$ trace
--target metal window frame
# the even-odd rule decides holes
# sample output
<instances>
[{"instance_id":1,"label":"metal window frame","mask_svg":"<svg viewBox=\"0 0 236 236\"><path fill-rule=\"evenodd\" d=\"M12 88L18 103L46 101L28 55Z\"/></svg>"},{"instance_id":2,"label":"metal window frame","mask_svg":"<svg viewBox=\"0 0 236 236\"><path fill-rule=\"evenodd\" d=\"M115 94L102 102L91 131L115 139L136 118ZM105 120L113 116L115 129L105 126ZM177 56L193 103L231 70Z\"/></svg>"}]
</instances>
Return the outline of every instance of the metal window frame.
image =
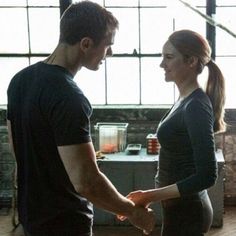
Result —
<instances>
[{"instance_id":1,"label":"metal window frame","mask_svg":"<svg viewBox=\"0 0 236 236\"><path fill-rule=\"evenodd\" d=\"M27 6L26 7L22 6L10 6L13 8L27 8L28 35L29 53L0 53L0 57L27 57L30 63L30 58L33 57L45 57L49 55L49 53L31 53L30 31L29 22L29 8L49 8L52 6L46 7L48 6L28 6L28 1L26 0L27 4ZM132 57L139 58L139 80L140 86L139 84L140 89L139 94L139 105L143 105L141 103L141 65L140 67L142 57L161 57L161 54L142 54L140 51L141 46L140 25L140 9L146 7L140 6L140 4L135 8L139 8L138 14L139 26L139 45L138 52L135 51L131 54L114 54L113 57ZM213 26L208 23L206 23L206 36L210 43L212 48L212 58L215 59L216 43L216 36L215 32L216 32L215 26ZM206 0L206 14L212 17L216 12L216 0ZM72 2L72 0L59 0L60 16L62 16L62 15L65 10ZM107 73L105 73L105 81L107 81ZM106 105L108 104L107 99L107 94L105 104ZM105 7L105 0L103 0L103 4ZM106 87L106 95L107 93L107 85L105 85ZM125 8L129 8L126 5Z\"/></svg>"}]
</instances>

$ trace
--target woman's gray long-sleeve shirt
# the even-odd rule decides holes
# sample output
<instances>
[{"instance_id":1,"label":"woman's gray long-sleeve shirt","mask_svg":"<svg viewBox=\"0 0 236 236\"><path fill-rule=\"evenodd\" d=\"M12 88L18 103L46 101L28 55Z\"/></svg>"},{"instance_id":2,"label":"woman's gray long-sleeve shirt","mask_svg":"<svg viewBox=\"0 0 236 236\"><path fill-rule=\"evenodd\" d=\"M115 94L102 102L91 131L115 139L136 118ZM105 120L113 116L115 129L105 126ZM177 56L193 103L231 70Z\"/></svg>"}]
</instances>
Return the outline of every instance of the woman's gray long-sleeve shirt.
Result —
<instances>
[{"instance_id":1,"label":"woman's gray long-sleeve shirt","mask_svg":"<svg viewBox=\"0 0 236 236\"><path fill-rule=\"evenodd\" d=\"M212 106L208 97L200 87L194 91L187 97L171 109L163 118L158 128L157 133L158 139L161 145L158 171L156 179L159 186L161 187L176 183L182 197L183 196L195 194L214 185L217 178L217 163L215 155L215 148L213 127L214 121Z\"/></svg>"}]
</instances>

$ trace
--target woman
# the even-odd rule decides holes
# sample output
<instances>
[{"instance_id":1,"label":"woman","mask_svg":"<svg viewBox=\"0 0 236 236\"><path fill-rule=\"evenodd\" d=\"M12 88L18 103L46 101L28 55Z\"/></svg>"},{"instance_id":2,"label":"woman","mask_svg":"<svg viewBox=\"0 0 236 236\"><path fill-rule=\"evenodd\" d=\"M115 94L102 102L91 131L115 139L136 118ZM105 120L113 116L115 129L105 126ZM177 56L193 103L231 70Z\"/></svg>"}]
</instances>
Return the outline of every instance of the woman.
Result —
<instances>
[{"instance_id":1,"label":"woman","mask_svg":"<svg viewBox=\"0 0 236 236\"><path fill-rule=\"evenodd\" d=\"M214 132L225 131L224 114L223 106L225 102L224 79L220 70L216 64L211 60L211 50L207 40L197 33L189 30L181 30L173 33L163 47L163 59L160 65L165 70L165 80L176 84L180 95L178 100L163 118L159 125L157 132L158 139L161 145L158 172L156 177L157 189L132 192L127 196L137 204L148 206L150 203L161 201L163 215L162 236L199 236L208 231L211 225L213 216L212 207L206 189L214 185L217 177L217 164L215 156ZM206 65L209 70L207 86L205 91L201 88L198 82L198 76Z\"/></svg>"}]
</instances>

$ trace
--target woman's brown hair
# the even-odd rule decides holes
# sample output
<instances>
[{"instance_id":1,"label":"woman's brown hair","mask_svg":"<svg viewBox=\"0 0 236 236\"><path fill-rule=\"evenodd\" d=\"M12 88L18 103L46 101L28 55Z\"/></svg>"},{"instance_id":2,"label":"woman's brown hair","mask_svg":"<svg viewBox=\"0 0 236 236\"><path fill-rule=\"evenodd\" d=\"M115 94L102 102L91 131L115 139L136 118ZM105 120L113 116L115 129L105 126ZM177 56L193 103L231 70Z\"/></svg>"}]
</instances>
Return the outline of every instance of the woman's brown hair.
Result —
<instances>
[{"instance_id":1,"label":"woman's brown hair","mask_svg":"<svg viewBox=\"0 0 236 236\"><path fill-rule=\"evenodd\" d=\"M206 93L211 101L215 118L214 127L214 132L220 132L225 131L224 113L225 97L225 81L222 72L216 64L211 58L211 48L207 40L201 35L196 32L189 30L182 30L176 31L171 35L170 34L169 40L176 49L185 57L189 57L194 56L198 58L198 64L197 73L200 74L205 66L207 66L209 71L208 76L206 87Z\"/></svg>"}]
</instances>

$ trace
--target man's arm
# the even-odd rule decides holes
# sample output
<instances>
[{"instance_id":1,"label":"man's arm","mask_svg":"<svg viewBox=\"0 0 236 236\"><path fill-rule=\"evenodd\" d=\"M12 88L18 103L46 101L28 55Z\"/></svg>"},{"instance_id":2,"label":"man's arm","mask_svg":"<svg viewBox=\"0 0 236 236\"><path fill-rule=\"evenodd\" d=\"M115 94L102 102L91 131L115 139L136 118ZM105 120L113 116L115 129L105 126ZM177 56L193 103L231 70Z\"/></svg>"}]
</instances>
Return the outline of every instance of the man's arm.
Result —
<instances>
[{"instance_id":1,"label":"man's arm","mask_svg":"<svg viewBox=\"0 0 236 236\"><path fill-rule=\"evenodd\" d=\"M86 143L77 145L59 146L58 150L68 175L76 191L86 198L98 207L118 215L122 215L127 217L133 225L137 227L145 230L149 232L151 231L153 227L155 222L153 213L149 210L142 207L136 206L134 204L131 200L129 200L119 193L113 185L109 180L99 169L97 165L95 152L93 145L90 141L89 143Z\"/></svg>"}]
</instances>

